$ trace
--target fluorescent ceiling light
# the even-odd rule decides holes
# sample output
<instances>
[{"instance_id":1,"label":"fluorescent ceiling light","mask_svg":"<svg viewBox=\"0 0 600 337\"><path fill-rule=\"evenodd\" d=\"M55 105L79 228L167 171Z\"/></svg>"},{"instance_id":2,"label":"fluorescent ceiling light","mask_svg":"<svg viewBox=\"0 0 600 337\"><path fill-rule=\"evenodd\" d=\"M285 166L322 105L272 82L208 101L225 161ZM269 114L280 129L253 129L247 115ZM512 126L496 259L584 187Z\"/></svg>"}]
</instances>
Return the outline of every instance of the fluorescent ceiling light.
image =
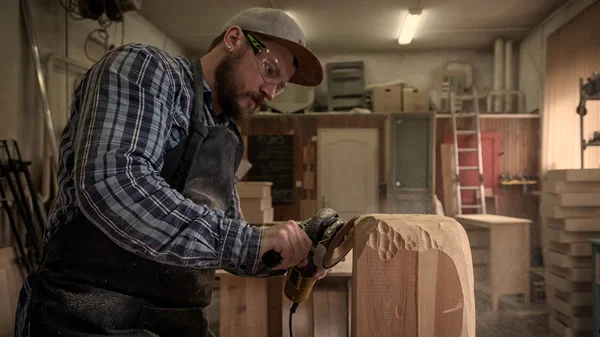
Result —
<instances>
[{"instance_id":1,"label":"fluorescent ceiling light","mask_svg":"<svg viewBox=\"0 0 600 337\"><path fill-rule=\"evenodd\" d=\"M411 43L412 40L421 19L421 9L414 9L409 11L408 15L404 22L404 24L397 42L401 45L405 45Z\"/></svg>"}]
</instances>

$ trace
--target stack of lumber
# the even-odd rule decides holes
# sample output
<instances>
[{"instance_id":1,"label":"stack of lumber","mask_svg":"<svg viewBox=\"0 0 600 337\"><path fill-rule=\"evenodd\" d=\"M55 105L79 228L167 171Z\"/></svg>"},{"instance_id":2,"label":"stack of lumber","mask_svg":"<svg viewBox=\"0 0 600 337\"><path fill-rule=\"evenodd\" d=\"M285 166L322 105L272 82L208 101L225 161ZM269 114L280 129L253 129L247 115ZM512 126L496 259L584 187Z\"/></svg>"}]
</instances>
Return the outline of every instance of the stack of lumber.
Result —
<instances>
[{"instance_id":1,"label":"stack of lumber","mask_svg":"<svg viewBox=\"0 0 600 337\"><path fill-rule=\"evenodd\" d=\"M273 222L274 212L271 193L272 182L248 181L239 181L237 185L238 194L240 198L240 204L245 220L249 223L255 225L262 225L268 223Z\"/></svg>"},{"instance_id":2,"label":"stack of lumber","mask_svg":"<svg viewBox=\"0 0 600 337\"><path fill-rule=\"evenodd\" d=\"M549 322L551 333L560 336L592 336L592 275L591 244L589 240L593 238L600 238L600 169L575 169L571 170L550 170L543 180L540 210L542 217L542 239L544 251L544 259L547 307L550 313Z\"/></svg>"}]
</instances>

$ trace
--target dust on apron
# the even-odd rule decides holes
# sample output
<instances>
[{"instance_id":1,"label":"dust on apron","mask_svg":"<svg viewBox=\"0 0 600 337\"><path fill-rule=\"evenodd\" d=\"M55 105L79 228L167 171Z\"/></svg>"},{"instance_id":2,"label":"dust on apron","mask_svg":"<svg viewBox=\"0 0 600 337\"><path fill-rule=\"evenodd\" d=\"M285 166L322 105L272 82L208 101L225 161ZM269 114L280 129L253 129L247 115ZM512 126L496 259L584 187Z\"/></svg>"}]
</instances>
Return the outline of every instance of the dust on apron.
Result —
<instances>
[{"instance_id":1,"label":"dust on apron","mask_svg":"<svg viewBox=\"0 0 600 337\"><path fill-rule=\"evenodd\" d=\"M158 336L197 337L211 336L205 310L211 300L215 270L190 268L159 263L139 256L119 247L84 216L80 215L59 229L46 247L43 259L38 269L30 307L31 330L32 336L85 336L114 335L134 337ZM235 174L244 151L244 144L237 128L233 122L228 126L206 126L203 120L203 76L200 62L197 58L193 63L196 99L187 137L165 155L165 165L160 175L173 187L194 201L225 212L229 206L234 186Z\"/></svg>"}]
</instances>

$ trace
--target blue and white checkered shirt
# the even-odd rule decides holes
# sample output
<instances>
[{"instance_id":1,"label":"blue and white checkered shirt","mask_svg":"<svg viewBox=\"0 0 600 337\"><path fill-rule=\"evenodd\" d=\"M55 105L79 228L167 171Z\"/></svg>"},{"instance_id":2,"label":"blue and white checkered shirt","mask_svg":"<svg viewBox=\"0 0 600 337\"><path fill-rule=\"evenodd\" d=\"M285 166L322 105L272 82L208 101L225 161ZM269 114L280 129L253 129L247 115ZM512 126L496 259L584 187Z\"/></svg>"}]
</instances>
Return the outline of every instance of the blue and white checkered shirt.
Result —
<instances>
[{"instance_id":1,"label":"blue and white checkered shirt","mask_svg":"<svg viewBox=\"0 0 600 337\"><path fill-rule=\"evenodd\" d=\"M258 272L258 248L263 232L243 221L237 193L234 189L229 209L225 213L195 204L170 187L160 176L165 153L176 146L187 133L195 96L193 72L191 62L183 57L173 57L153 47L139 44L129 44L109 53L89 70L75 90L71 116L62 136L58 179L60 190L50 212L45 241L49 240L59 227L73 218L81 211L123 248L160 262L184 266L210 268L222 268L237 274L254 274ZM204 117L206 125L225 125L234 121L212 114L212 92L204 81Z\"/></svg>"},{"instance_id":2,"label":"blue and white checkered shirt","mask_svg":"<svg viewBox=\"0 0 600 337\"><path fill-rule=\"evenodd\" d=\"M260 276L268 275L258 257L262 230L243 221L237 193L234 189L229 209L225 212L211 209L194 203L169 186L160 176L165 153L176 146L187 133L195 96L193 72L191 62L183 57L173 57L153 47L140 44L130 44L109 52L87 72L75 90L70 119L64 130L60 144L60 158L58 174L59 193L52 206L44 238L47 243L60 227L82 212L115 242L123 248L158 262L190 267L224 269L234 274ZM204 81L204 120L207 125L224 125L233 121L214 114L212 110L212 93ZM17 323L17 330L27 334L26 308L28 303L31 285L26 282L20 296Z\"/></svg>"}]
</instances>

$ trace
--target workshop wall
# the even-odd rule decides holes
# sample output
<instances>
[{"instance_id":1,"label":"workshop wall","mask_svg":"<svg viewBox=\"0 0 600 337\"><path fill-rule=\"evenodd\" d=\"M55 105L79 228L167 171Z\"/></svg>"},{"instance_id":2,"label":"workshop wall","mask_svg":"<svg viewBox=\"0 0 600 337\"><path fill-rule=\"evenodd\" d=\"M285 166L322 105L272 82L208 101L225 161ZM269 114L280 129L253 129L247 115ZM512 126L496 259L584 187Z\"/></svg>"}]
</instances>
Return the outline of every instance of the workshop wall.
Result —
<instances>
[{"instance_id":1,"label":"workshop wall","mask_svg":"<svg viewBox=\"0 0 600 337\"><path fill-rule=\"evenodd\" d=\"M243 135L253 135L280 134L293 135L293 177L294 181L302 181L304 169L302 159L304 146L313 146L315 153L315 158L318 158L316 141L313 141L313 136L316 136L318 128L375 128L379 130L380 141L379 146L381 150L379 156L379 180L381 184L386 181L384 142L386 135L386 114L314 114L312 115L295 115L271 116L259 115L244 119L239 125ZM308 191L301 187L294 188L294 203L287 205L274 205L274 221L283 221L291 219L301 220L301 199L316 199L318 194L318 173L314 164L313 170L315 174L314 183L315 190ZM385 202L385 197L380 195L380 203ZM353 168L340 168L344 170Z\"/></svg>"},{"instance_id":2,"label":"workshop wall","mask_svg":"<svg viewBox=\"0 0 600 337\"><path fill-rule=\"evenodd\" d=\"M43 152L44 138L44 121L36 76L30 51L26 28L21 14L19 0L8 0L0 2L0 40L3 46L0 51L0 59L3 66L0 69L0 104L4 107L0 112L0 134L4 137L16 139L22 148L24 157L32 160L34 177L38 180ZM47 58L51 53L68 56L87 67L94 63L85 55L84 44L89 33L100 26L97 21L69 19L66 24L66 14L58 0L31 0L31 13L44 70ZM174 55L183 55L186 51L136 12L127 12L125 16L125 32L122 40L122 23L112 23L108 30L109 35L108 44L120 45L124 42L142 42L162 48ZM57 61L57 66L51 70L51 80L47 85L51 108L56 117L56 131L59 135L66 120L70 99L70 93L78 77L72 74L67 78L64 65ZM97 59L106 51L96 41L88 42L88 54L93 59ZM68 24L68 34L65 28Z\"/></svg>"},{"instance_id":3,"label":"workshop wall","mask_svg":"<svg viewBox=\"0 0 600 337\"><path fill-rule=\"evenodd\" d=\"M576 108L579 103L579 79L583 78L585 83L592 72L600 72L600 38L597 33L600 29L600 2L597 2L550 36L547 43L547 59L545 84L546 88L544 105L546 114L545 137L548 151L545 164L552 168L561 169L572 169L581 168L581 152L580 117L576 112ZM600 101L588 101L586 105L587 113L583 121L584 125L583 136L587 141L591 138L594 132L600 130ZM590 147L585 150L584 160L585 168L598 168L600 164L600 153L596 147Z\"/></svg>"},{"instance_id":4,"label":"workshop wall","mask_svg":"<svg viewBox=\"0 0 600 337\"><path fill-rule=\"evenodd\" d=\"M549 102L544 102L544 89L547 84L546 77L549 73L547 54L550 36L568 24L572 24L581 20L580 14L594 4L598 5L598 0L574 0L568 2L536 27L521 42L519 46L519 89L525 94L528 111L540 110L542 114L550 113L548 109L552 109ZM541 157L540 168L542 173L553 167L580 167L578 166L561 166L562 158L566 159L571 165L579 165L579 159L573 159L578 156L579 150L570 150L572 154L565 157L561 155L550 155L555 152L550 144L556 136L556 132L550 132L554 117L543 119L541 138ZM579 53L579 48L591 45L591 40L581 45L577 45L577 49L569 49L564 45L560 47L571 57L564 60L566 66L575 66L573 62L575 55ZM577 103L574 99L564 103L569 105L563 113L574 118L575 108ZM570 132L577 132L577 136L568 136L570 146L579 146L578 136L579 125ZM564 75L571 81L578 81L579 72ZM573 90L577 90L577 82L571 82L570 86ZM578 34L574 34L575 39L568 42L573 43L582 37ZM554 125L561 125L561 132L566 130L565 125L557 123ZM559 138L562 144L567 136L563 135ZM572 122L567 128L571 129ZM589 76L589 72L583 76ZM592 123L589 119L586 123Z\"/></svg>"},{"instance_id":5,"label":"workshop wall","mask_svg":"<svg viewBox=\"0 0 600 337\"><path fill-rule=\"evenodd\" d=\"M573 0L568 2L563 6L534 28L519 44L519 89L526 95L528 111L532 111L543 108L543 90L546 67L546 59L547 37L562 27L587 8L598 0Z\"/></svg>"},{"instance_id":6,"label":"workshop wall","mask_svg":"<svg viewBox=\"0 0 600 337\"><path fill-rule=\"evenodd\" d=\"M500 163L500 170L499 174L508 175L513 177L534 175L539 171L540 159L540 127L541 123L539 118L481 118L481 130L482 134L495 133L500 141L499 151L496 155ZM491 199L487 201L488 213L532 220L530 240L534 254L532 260L536 265L541 254L539 250L541 246L540 237L539 210L539 185L532 185L525 189L523 185L499 185L500 177L493 177L498 185L496 196L498 201L499 209L494 209L494 205ZM452 178L444 176L440 148L445 136L452 133L452 120L448 118L438 118L436 125L436 194L441 201L445 200L443 179ZM458 128L467 129L469 120L459 120Z\"/></svg>"}]
</instances>

